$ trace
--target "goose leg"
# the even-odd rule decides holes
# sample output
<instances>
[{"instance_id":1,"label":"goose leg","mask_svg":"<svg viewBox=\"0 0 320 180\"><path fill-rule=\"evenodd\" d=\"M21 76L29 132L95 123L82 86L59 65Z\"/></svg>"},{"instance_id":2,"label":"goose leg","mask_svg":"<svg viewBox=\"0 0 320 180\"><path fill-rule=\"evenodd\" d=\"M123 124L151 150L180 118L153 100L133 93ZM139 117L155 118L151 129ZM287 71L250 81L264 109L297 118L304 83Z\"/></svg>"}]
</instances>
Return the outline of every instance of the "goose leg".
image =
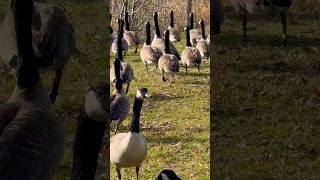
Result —
<instances>
[{"instance_id":1,"label":"goose leg","mask_svg":"<svg viewBox=\"0 0 320 180\"><path fill-rule=\"evenodd\" d=\"M281 22L283 29L283 35L281 43L281 45L287 45L287 12L283 12L282 14L281 12Z\"/></svg>"},{"instance_id":2,"label":"goose leg","mask_svg":"<svg viewBox=\"0 0 320 180\"><path fill-rule=\"evenodd\" d=\"M163 82L166 82L166 80L164 76L164 70L162 70L161 73L162 78Z\"/></svg>"},{"instance_id":3,"label":"goose leg","mask_svg":"<svg viewBox=\"0 0 320 180\"><path fill-rule=\"evenodd\" d=\"M139 178L139 167L136 167L136 180L140 179Z\"/></svg>"},{"instance_id":4,"label":"goose leg","mask_svg":"<svg viewBox=\"0 0 320 180\"><path fill-rule=\"evenodd\" d=\"M247 38L247 26L246 28L247 24L247 11L243 9L241 11L240 9L240 14L242 26L243 36L243 40L246 40Z\"/></svg>"},{"instance_id":5,"label":"goose leg","mask_svg":"<svg viewBox=\"0 0 320 180\"><path fill-rule=\"evenodd\" d=\"M136 45L135 53L137 53L138 45Z\"/></svg>"},{"instance_id":6,"label":"goose leg","mask_svg":"<svg viewBox=\"0 0 320 180\"><path fill-rule=\"evenodd\" d=\"M119 125L116 125L115 134L116 136L119 126Z\"/></svg>"},{"instance_id":7,"label":"goose leg","mask_svg":"<svg viewBox=\"0 0 320 180\"><path fill-rule=\"evenodd\" d=\"M145 65L147 73L149 73L148 69L148 65L147 64Z\"/></svg>"},{"instance_id":8,"label":"goose leg","mask_svg":"<svg viewBox=\"0 0 320 180\"><path fill-rule=\"evenodd\" d=\"M126 94L128 94L130 83L127 84Z\"/></svg>"},{"instance_id":9,"label":"goose leg","mask_svg":"<svg viewBox=\"0 0 320 180\"><path fill-rule=\"evenodd\" d=\"M187 76L187 65L185 65L186 73Z\"/></svg>"},{"instance_id":10,"label":"goose leg","mask_svg":"<svg viewBox=\"0 0 320 180\"><path fill-rule=\"evenodd\" d=\"M200 65L198 65L197 69L198 67L198 75L200 75Z\"/></svg>"},{"instance_id":11,"label":"goose leg","mask_svg":"<svg viewBox=\"0 0 320 180\"><path fill-rule=\"evenodd\" d=\"M50 101L53 103L55 102L58 92L60 84L60 83L62 76L63 72L62 67L61 69L57 69L56 71L56 75L54 81L52 90L49 96L50 97Z\"/></svg>"},{"instance_id":12,"label":"goose leg","mask_svg":"<svg viewBox=\"0 0 320 180\"><path fill-rule=\"evenodd\" d=\"M121 174L120 169L116 168L116 169L118 175L118 179L121 180Z\"/></svg>"}]
</instances>

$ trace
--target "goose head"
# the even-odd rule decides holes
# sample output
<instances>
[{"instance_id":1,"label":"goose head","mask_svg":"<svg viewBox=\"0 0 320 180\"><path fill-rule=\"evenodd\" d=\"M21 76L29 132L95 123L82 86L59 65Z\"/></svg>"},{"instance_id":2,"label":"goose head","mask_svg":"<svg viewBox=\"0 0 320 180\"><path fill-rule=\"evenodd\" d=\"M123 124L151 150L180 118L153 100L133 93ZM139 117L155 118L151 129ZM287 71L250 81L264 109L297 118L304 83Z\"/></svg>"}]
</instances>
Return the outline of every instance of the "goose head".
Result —
<instances>
[{"instance_id":1,"label":"goose head","mask_svg":"<svg viewBox=\"0 0 320 180\"><path fill-rule=\"evenodd\" d=\"M149 93L147 88L138 88L136 92L136 97L141 100L143 100L143 99L151 97Z\"/></svg>"},{"instance_id":2,"label":"goose head","mask_svg":"<svg viewBox=\"0 0 320 180\"><path fill-rule=\"evenodd\" d=\"M167 170L162 170L156 179L157 180L180 180L182 179L178 176L177 176L175 172L171 170L169 170L165 169Z\"/></svg>"}]
</instances>

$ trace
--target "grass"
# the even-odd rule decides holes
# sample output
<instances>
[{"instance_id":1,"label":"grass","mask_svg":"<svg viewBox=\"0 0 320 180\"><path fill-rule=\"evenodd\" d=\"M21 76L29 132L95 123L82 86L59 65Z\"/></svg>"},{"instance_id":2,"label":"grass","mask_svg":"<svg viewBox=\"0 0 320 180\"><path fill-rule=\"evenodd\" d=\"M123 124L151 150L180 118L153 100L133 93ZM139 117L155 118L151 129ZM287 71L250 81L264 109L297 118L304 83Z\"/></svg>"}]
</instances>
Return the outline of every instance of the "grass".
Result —
<instances>
[{"instance_id":1,"label":"grass","mask_svg":"<svg viewBox=\"0 0 320 180\"><path fill-rule=\"evenodd\" d=\"M291 12L289 23L289 43L287 47L279 46L281 38L281 26L278 20L262 15L255 17L251 16L248 24L250 31L248 32L249 42L244 44L241 40L240 19L232 14L230 4L226 0L226 21L223 27L223 35L215 41L212 52L212 60L211 77L212 81L211 106L211 141L212 145L211 156L211 174L214 179L318 179L320 175L320 164L319 107L320 99L319 95L320 81L319 76L320 32L318 15L302 14L296 10Z\"/></svg>"},{"instance_id":2,"label":"grass","mask_svg":"<svg viewBox=\"0 0 320 180\"><path fill-rule=\"evenodd\" d=\"M143 87L147 87L151 94L151 98L145 100L142 110L141 122L141 132L147 138L149 151L148 155L141 168L140 175L140 179L154 179L162 169L172 169L183 179L209 179L209 95L209 84L210 78L209 73L209 62L205 60L201 66L201 75L197 76L197 68L188 69L188 76L185 75L185 69L181 66L179 75L174 77L174 81L170 83L170 79L165 84L162 80L158 69L148 74L147 73L144 66L141 61L139 51L135 55L133 47L125 57L125 61L131 64L134 70L135 79L132 84L129 93L131 105L136 92L136 88ZM135 179L135 168L129 169L122 169L122 176L126 179ZM120 132L127 132L131 117L132 111L124 122L124 127L120 128ZM117 174L115 170L115 166L111 164L111 179L117 179ZM180 53L184 49L185 41L175 44ZM114 134L110 132L110 137ZM111 57L112 61L115 58Z\"/></svg>"},{"instance_id":3,"label":"grass","mask_svg":"<svg viewBox=\"0 0 320 180\"><path fill-rule=\"evenodd\" d=\"M74 54L71 60L66 66L57 101L54 105L55 111L64 122L65 136L65 150L64 159L60 166L55 179L60 180L70 180L72 161L72 150L77 119L88 87L97 83L97 82L106 80L106 62L105 52L106 44L95 40L95 35L101 35L106 41L107 37L107 29L105 25L106 16L105 15L106 8L105 1L91 1L87 3L73 2L68 1L68 2L63 3L76 33L77 46L78 52ZM0 103L5 102L10 96L15 84L15 79L8 69L4 65L0 63ZM44 86L50 90L52 86L54 75L52 72L41 75ZM7 0L6 3L0 3L0 10L7 10Z\"/></svg>"}]
</instances>

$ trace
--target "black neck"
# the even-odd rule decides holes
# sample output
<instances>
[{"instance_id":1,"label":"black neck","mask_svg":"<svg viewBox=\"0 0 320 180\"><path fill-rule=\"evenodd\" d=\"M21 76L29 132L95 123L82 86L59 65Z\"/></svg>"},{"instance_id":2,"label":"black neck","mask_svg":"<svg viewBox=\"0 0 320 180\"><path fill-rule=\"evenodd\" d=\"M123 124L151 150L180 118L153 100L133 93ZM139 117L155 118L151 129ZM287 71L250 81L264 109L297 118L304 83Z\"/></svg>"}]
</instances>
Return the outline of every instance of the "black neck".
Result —
<instances>
[{"instance_id":1,"label":"black neck","mask_svg":"<svg viewBox=\"0 0 320 180\"><path fill-rule=\"evenodd\" d=\"M123 29L123 20L119 19L118 21L119 25L118 31L117 48L117 57L114 62L115 73L116 79L116 89L119 91L121 91L123 87L122 88L122 83L120 73L121 62L120 62L122 58L122 47Z\"/></svg>"},{"instance_id":2,"label":"black neck","mask_svg":"<svg viewBox=\"0 0 320 180\"><path fill-rule=\"evenodd\" d=\"M169 34L169 30L166 30L165 35L165 52L166 54L170 54L170 50L169 43L170 45Z\"/></svg>"},{"instance_id":3,"label":"black neck","mask_svg":"<svg viewBox=\"0 0 320 180\"><path fill-rule=\"evenodd\" d=\"M131 124L129 131L132 132L139 133L140 131L140 114L143 102L143 100L141 100L136 97L135 96L133 108L133 112Z\"/></svg>"},{"instance_id":4,"label":"black neck","mask_svg":"<svg viewBox=\"0 0 320 180\"><path fill-rule=\"evenodd\" d=\"M75 137L74 148L72 174L72 180L94 180L96 172L97 162L99 154L101 142L105 131L106 130L107 122L98 122L91 119L86 115L84 108L83 108L78 119L78 124Z\"/></svg>"},{"instance_id":5,"label":"black neck","mask_svg":"<svg viewBox=\"0 0 320 180\"><path fill-rule=\"evenodd\" d=\"M40 78L36 61L32 44L32 34L31 30L33 10L33 0L16 0L15 5L13 9L14 13L15 28L16 30L17 46L19 58L19 63L17 81L18 85L25 88L31 88L39 82Z\"/></svg>"},{"instance_id":6,"label":"black neck","mask_svg":"<svg viewBox=\"0 0 320 180\"><path fill-rule=\"evenodd\" d=\"M119 19L118 22L118 32L117 47L117 58L122 59L122 47L123 31L123 20Z\"/></svg>"},{"instance_id":7,"label":"black neck","mask_svg":"<svg viewBox=\"0 0 320 180\"><path fill-rule=\"evenodd\" d=\"M194 19L194 16L192 12L190 15L190 25L189 23L190 29L191 29L195 28L193 27L194 21L193 23Z\"/></svg>"},{"instance_id":8,"label":"black neck","mask_svg":"<svg viewBox=\"0 0 320 180\"><path fill-rule=\"evenodd\" d=\"M125 29L128 31L130 31L129 20L128 12L125 12Z\"/></svg>"},{"instance_id":9,"label":"black neck","mask_svg":"<svg viewBox=\"0 0 320 180\"><path fill-rule=\"evenodd\" d=\"M200 26L201 24L202 38L205 39L206 38L205 33L204 21L202 20L201 19Z\"/></svg>"},{"instance_id":10,"label":"black neck","mask_svg":"<svg viewBox=\"0 0 320 180\"><path fill-rule=\"evenodd\" d=\"M171 20L170 18L171 22L170 20L170 25L173 29L174 25L174 14L172 10L170 14Z\"/></svg>"},{"instance_id":11,"label":"black neck","mask_svg":"<svg viewBox=\"0 0 320 180\"><path fill-rule=\"evenodd\" d=\"M154 21L156 32L157 37L160 38L161 38L160 30L158 22L158 14L159 13L155 12L154 17Z\"/></svg>"},{"instance_id":12,"label":"black neck","mask_svg":"<svg viewBox=\"0 0 320 180\"><path fill-rule=\"evenodd\" d=\"M192 46L190 40L190 30L188 26L186 28L186 47L191 47Z\"/></svg>"},{"instance_id":13,"label":"black neck","mask_svg":"<svg viewBox=\"0 0 320 180\"><path fill-rule=\"evenodd\" d=\"M150 24L151 23L147 22L146 27L146 45L151 45L151 31Z\"/></svg>"},{"instance_id":14,"label":"black neck","mask_svg":"<svg viewBox=\"0 0 320 180\"><path fill-rule=\"evenodd\" d=\"M119 92L120 91L124 88L123 87L120 74L120 68L121 64L120 59L116 58L114 62L114 66L115 72L116 80L115 84L116 82L116 88Z\"/></svg>"}]
</instances>

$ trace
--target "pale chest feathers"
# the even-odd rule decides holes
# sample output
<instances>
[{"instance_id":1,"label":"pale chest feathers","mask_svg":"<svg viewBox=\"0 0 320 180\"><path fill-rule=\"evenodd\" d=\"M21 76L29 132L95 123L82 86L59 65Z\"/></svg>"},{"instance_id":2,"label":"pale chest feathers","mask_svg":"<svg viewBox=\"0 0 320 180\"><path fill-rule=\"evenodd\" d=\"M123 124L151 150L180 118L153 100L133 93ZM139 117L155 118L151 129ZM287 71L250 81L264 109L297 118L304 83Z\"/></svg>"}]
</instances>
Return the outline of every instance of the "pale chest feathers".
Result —
<instances>
[{"instance_id":1,"label":"pale chest feathers","mask_svg":"<svg viewBox=\"0 0 320 180\"><path fill-rule=\"evenodd\" d=\"M201 55L198 49L193 47L186 47L182 53L182 57L181 58L182 62L184 65L188 65L189 66L193 64L196 65L201 63Z\"/></svg>"},{"instance_id":2,"label":"pale chest feathers","mask_svg":"<svg viewBox=\"0 0 320 180\"><path fill-rule=\"evenodd\" d=\"M177 57L171 54L165 54L161 56L159 60L158 65L160 69L160 70L164 70L166 73L173 72L179 72L179 70L180 66L179 61Z\"/></svg>"},{"instance_id":3,"label":"pale chest feathers","mask_svg":"<svg viewBox=\"0 0 320 180\"><path fill-rule=\"evenodd\" d=\"M129 47L133 46L139 43L138 40L137 36L136 35L133 31L125 31L123 37L127 43Z\"/></svg>"},{"instance_id":4,"label":"pale chest feathers","mask_svg":"<svg viewBox=\"0 0 320 180\"><path fill-rule=\"evenodd\" d=\"M202 57L209 57L210 52L210 48L206 40L201 39L197 44L196 47L199 51Z\"/></svg>"},{"instance_id":5,"label":"pale chest feathers","mask_svg":"<svg viewBox=\"0 0 320 180\"><path fill-rule=\"evenodd\" d=\"M122 121L123 120L127 117L130 110L130 104L129 97L124 93L115 93L111 96L110 103L110 120L118 121Z\"/></svg>"},{"instance_id":6,"label":"pale chest feathers","mask_svg":"<svg viewBox=\"0 0 320 180\"><path fill-rule=\"evenodd\" d=\"M155 64L157 63L160 56L160 54L158 50L157 49L153 49L150 45L144 45L144 46L141 51L140 54L141 58L145 65L146 64Z\"/></svg>"},{"instance_id":7,"label":"pale chest feathers","mask_svg":"<svg viewBox=\"0 0 320 180\"><path fill-rule=\"evenodd\" d=\"M147 143L145 137L138 133L128 132L130 133L120 133L110 138L110 158L111 162L115 164L118 167L133 167L140 166L146 157L148 152Z\"/></svg>"},{"instance_id":8,"label":"pale chest feathers","mask_svg":"<svg viewBox=\"0 0 320 180\"><path fill-rule=\"evenodd\" d=\"M125 62L121 62L120 71L121 81L122 79L123 83L131 82L134 77L134 73L132 68L129 64ZM110 71L110 78L111 82L115 82L116 77L115 76L115 70L114 65L112 65Z\"/></svg>"}]
</instances>

